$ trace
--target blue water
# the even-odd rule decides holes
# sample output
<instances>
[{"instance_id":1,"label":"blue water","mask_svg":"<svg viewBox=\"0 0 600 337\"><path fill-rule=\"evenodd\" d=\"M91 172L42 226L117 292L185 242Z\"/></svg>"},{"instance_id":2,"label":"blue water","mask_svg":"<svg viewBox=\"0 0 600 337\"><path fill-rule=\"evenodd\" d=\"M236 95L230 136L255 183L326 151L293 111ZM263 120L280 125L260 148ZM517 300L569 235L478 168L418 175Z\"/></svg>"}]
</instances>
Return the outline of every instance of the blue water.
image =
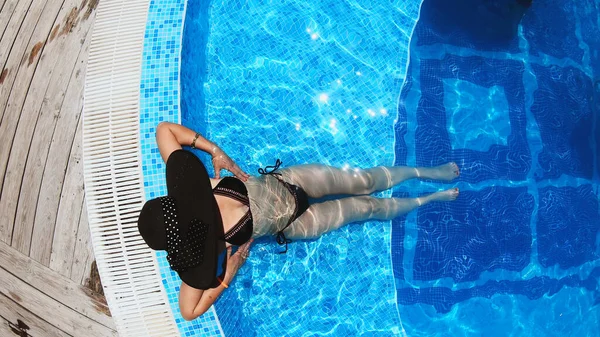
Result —
<instances>
[{"instance_id":1,"label":"blue water","mask_svg":"<svg viewBox=\"0 0 600 337\"><path fill-rule=\"evenodd\" d=\"M258 240L247 263L215 306L226 336L390 336L600 336L600 216L598 206L600 132L597 125L600 90L600 37L598 33L600 1L535 1L519 25L519 7L509 0L417 1L210 1L188 0L181 67L182 123L203 133L216 142L249 173L280 158L286 166L314 162L350 168L383 165L410 165L429 166L455 160L461 168L460 197L453 203L429 205L393 221L352 224L316 240L293 242L287 255L280 255L272 237ZM448 186L413 180L377 196L413 197Z\"/></svg>"}]
</instances>

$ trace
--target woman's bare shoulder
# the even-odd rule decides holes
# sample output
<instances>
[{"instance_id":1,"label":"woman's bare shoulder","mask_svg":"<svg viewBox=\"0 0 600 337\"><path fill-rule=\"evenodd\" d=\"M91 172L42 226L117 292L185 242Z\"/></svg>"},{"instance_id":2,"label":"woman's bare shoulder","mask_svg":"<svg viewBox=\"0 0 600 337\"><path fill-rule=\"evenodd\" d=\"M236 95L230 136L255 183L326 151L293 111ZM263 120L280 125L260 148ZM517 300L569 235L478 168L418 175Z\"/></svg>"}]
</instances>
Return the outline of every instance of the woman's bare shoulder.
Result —
<instances>
[{"instance_id":1,"label":"woman's bare shoulder","mask_svg":"<svg viewBox=\"0 0 600 337\"><path fill-rule=\"evenodd\" d=\"M214 189L216 186L222 179L218 179L208 178L210 179L212 188Z\"/></svg>"}]
</instances>

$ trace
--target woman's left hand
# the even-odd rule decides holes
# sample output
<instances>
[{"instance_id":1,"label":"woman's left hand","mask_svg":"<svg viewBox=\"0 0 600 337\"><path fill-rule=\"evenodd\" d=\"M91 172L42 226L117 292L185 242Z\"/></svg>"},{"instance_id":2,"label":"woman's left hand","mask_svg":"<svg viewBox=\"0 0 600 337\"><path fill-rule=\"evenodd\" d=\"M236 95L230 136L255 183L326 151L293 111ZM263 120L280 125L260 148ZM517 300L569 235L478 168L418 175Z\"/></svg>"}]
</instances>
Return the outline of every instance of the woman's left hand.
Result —
<instances>
[{"instance_id":1,"label":"woman's left hand","mask_svg":"<svg viewBox=\"0 0 600 337\"><path fill-rule=\"evenodd\" d=\"M231 255L232 247L229 247L227 251L227 259L228 257L226 276L225 278L229 283L237 273L239 269L246 261L249 255L249 250L253 241L252 237L248 242L238 247L238 248L235 254Z\"/></svg>"},{"instance_id":2,"label":"woman's left hand","mask_svg":"<svg viewBox=\"0 0 600 337\"><path fill-rule=\"evenodd\" d=\"M212 156L212 161L215 173L215 178L220 180L220 170L225 169L236 175L235 176L239 179L245 182L250 176L243 171L242 171L236 163L221 149L217 146L215 146L211 154Z\"/></svg>"}]
</instances>

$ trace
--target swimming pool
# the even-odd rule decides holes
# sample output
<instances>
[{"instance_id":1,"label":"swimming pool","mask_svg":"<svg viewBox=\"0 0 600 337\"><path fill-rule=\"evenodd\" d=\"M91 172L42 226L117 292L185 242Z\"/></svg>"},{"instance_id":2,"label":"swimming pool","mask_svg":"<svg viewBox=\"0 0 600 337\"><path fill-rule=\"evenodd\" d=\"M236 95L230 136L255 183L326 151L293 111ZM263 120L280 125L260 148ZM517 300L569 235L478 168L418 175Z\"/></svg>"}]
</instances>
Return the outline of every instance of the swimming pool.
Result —
<instances>
[{"instance_id":1,"label":"swimming pool","mask_svg":"<svg viewBox=\"0 0 600 337\"><path fill-rule=\"evenodd\" d=\"M435 165L452 160L461 165L460 199L451 204L432 204L395 221L353 224L317 240L293 242L287 255L280 255L272 237L258 240L247 263L215 306L216 315L206 315L196 322L182 322L176 311L177 280L161 258L165 285L182 335L271 336L353 335L466 336L597 336L600 328L599 316L600 240L598 204L597 108L600 92L598 18L600 3L592 1L535 2L516 31L510 23L514 11L505 10L506 1L465 0L459 5L440 0L412 1L253 1L209 2L191 1L152 2L154 13L172 13L176 21L186 14L180 61L177 52L159 54L168 89L157 85L157 99L148 105L144 123L149 125L160 120L176 120L181 95L181 122L215 140L249 173L280 158L286 166L316 161L350 169L380 165ZM151 145L152 128L142 128L142 139L150 139L143 153L146 193L150 198L161 193L160 166ZM444 186L429 182L410 182L379 196L415 196ZM174 18L168 16L152 29L166 29ZM177 50L180 40L165 41L163 48ZM142 82L142 95L151 95L149 82ZM180 73L171 69L181 61Z\"/></svg>"}]
</instances>

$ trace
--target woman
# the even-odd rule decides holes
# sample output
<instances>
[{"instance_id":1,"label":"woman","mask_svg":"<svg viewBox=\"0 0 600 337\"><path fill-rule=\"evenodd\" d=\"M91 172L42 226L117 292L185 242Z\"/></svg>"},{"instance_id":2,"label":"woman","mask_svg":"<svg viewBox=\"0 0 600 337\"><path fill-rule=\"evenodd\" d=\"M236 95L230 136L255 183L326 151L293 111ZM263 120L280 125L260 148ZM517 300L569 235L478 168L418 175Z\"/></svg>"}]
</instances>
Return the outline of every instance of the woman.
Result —
<instances>
[{"instance_id":1,"label":"woman","mask_svg":"<svg viewBox=\"0 0 600 337\"><path fill-rule=\"evenodd\" d=\"M252 177L244 172L216 145L184 126L163 122L158 125L156 134L159 151L167 166L167 196L147 201L138 219L138 228L146 243L153 249L166 250L171 268L177 271L182 280L179 299L181 313L184 319L192 320L206 312L232 280L247 258L253 238L275 234L278 243L287 245L291 239L311 239L336 229L348 223L372 219L389 220L433 201L453 201L460 192L455 188L417 198L375 198L368 195L374 192L388 189L408 179L417 178L450 181L459 176L459 168L454 162L432 168L394 167L378 167L362 170L348 171L319 164L301 165L278 170L280 163L266 169L258 169L262 176ZM216 178L209 178L205 168L195 156L181 149L184 144L211 154ZM355 195L348 197L309 205L308 198L320 198L329 195ZM220 178L220 169L227 169L237 177ZM231 254L231 245L240 246L235 254ZM226 254L220 254L226 248Z\"/></svg>"}]
</instances>

